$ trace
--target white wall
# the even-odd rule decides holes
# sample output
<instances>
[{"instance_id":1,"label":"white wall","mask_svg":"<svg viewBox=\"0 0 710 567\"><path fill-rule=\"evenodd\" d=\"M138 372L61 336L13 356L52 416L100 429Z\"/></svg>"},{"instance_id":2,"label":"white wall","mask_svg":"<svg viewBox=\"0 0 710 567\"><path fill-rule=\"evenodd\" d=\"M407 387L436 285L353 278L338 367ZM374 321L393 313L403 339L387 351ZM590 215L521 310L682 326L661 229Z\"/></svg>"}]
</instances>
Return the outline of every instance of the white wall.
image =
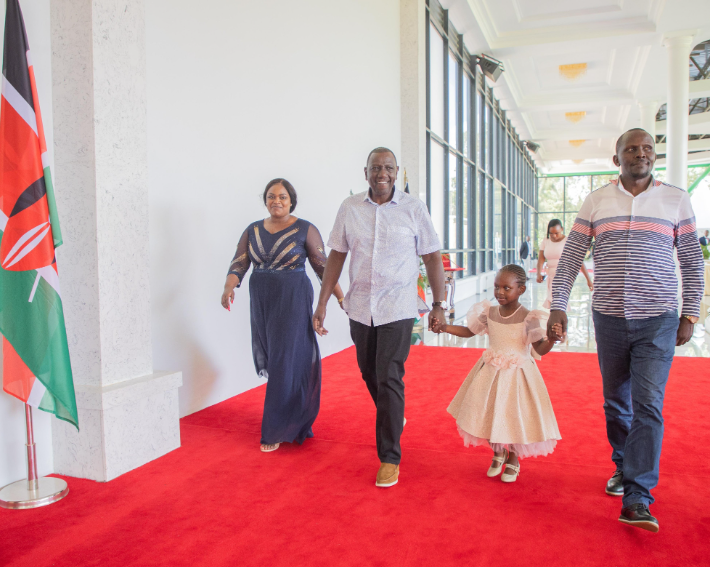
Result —
<instances>
[{"instance_id":1,"label":"white wall","mask_svg":"<svg viewBox=\"0 0 710 567\"><path fill-rule=\"evenodd\" d=\"M20 0L33 61L48 150L51 159L53 143L52 130L51 79L51 54L50 37L49 0ZM24 406L19 400L5 393L0 388L0 487L26 477L25 425ZM37 452L39 475L45 475L53 472L51 424L52 415L35 409L34 427ZM0 6L0 55L4 45L5 1ZM61 191L61 187L56 187L55 191ZM3 368L0 363L0 376Z\"/></svg>"},{"instance_id":2,"label":"white wall","mask_svg":"<svg viewBox=\"0 0 710 567\"><path fill-rule=\"evenodd\" d=\"M181 416L196 411L263 383L255 374L251 352L248 281L238 291L230 314L222 309L219 302L227 269L241 233L250 222L266 217L260 195L268 180L283 176L292 182L300 195L296 214L316 224L326 240L339 204L350 193L366 190L363 171L368 151L381 144L400 152L399 0L248 0L228 1L147 0L148 106L154 368L183 370L184 384L180 393ZM326 326L331 333L320 341L323 357L351 345L347 319L331 299Z\"/></svg>"}]
</instances>

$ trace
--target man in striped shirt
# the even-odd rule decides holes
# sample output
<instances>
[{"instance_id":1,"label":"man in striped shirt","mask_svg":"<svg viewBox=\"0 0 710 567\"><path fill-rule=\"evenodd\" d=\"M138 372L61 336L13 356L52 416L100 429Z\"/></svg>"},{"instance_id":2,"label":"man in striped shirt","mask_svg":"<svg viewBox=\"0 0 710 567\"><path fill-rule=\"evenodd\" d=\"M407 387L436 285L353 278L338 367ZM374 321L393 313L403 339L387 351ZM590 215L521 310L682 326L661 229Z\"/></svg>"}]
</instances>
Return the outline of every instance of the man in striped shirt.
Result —
<instances>
[{"instance_id":1,"label":"man in striped shirt","mask_svg":"<svg viewBox=\"0 0 710 567\"><path fill-rule=\"evenodd\" d=\"M658 521L651 515L648 507L654 501L650 491L657 485L663 429L662 409L666 384L675 348L689 341L698 318L703 290L703 258L696 234L695 219L688 192L653 179L652 170L656 157L654 139L645 130L633 129L623 134L617 142L614 163L622 170L617 180L591 193L583 203L561 257L553 283L551 313L548 323L548 335L557 322L567 329L566 311L570 292L584 258L594 238L594 292L592 304L599 362L602 375L607 431L616 471L607 484L606 494L623 497L620 522L658 532ZM673 249L676 248L682 282L682 308L678 317L677 284Z\"/></svg>"}]
</instances>

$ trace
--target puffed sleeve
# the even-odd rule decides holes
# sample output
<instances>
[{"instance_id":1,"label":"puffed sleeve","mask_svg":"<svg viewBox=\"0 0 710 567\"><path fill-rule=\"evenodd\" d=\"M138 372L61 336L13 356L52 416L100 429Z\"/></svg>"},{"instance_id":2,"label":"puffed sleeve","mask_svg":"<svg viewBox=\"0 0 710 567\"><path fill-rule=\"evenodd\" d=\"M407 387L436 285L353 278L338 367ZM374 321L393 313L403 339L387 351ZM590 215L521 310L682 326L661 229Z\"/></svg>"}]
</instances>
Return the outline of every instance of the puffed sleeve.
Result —
<instances>
[{"instance_id":1,"label":"puffed sleeve","mask_svg":"<svg viewBox=\"0 0 710 567\"><path fill-rule=\"evenodd\" d=\"M309 262L321 283L324 272L327 258L325 253L323 241L319 231L315 226L311 224L308 229L305 245Z\"/></svg>"},{"instance_id":2,"label":"puffed sleeve","mask_svg":"<svg viewBox=\"0 0 710 567\"><path fill-rule=\"evenodd\" d=\"M483 335L488 334L488 315L491 304L489 300L484 300L484 301L474 304L467 313L467 326L471 332L477 335Z\"/></svg>"},{"instance_id":3,"label":"puffed sleeve","mask_svg":"<svg viewBox=\"0 0 710 567\"><path fill-rule=\"evenodd\" d=\"M534 310L529 312L525 319L525 327L526 344L532 344L546 338L546 320L548 316L544 311L538 310Z\"/></svg>"},{"instance_id":4,"label":"puffed sleeve","mask_svg":"<svg viewBox=\"0 0 710 567\"><path fill-rule=\"evenodd\" d=\"M545 245L547 241L547 238L543 238L539 245L539 249L540 251L544 251L545 249Z\"/></svg>"},{"instance_id":5,"label":"puffed sleeve","mask_svg":"<svg viewBox=\"0 0 710 567\"><path fill-rule=\"evenodd\" d=\"M228 274L235 274L238 278L237 287L240 287L244 277L249 268L251 263L248 252L249 230L248 227L242 235L239 241L237 249L229 268Z\"/></svg>"}]
</instances>

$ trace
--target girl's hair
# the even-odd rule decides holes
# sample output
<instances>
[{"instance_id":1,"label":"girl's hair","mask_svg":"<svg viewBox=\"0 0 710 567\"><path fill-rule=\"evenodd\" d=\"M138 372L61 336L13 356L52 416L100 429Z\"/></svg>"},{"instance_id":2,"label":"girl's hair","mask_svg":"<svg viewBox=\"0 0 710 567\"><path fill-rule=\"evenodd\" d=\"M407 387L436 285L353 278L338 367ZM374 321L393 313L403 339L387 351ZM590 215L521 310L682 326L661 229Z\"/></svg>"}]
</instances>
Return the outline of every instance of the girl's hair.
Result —
<instances>
[{"instance_id":1,"label":"girl's hair","mask_svg":"<svg viewBox=\"0 0 710 567\"><path fill-rule=\"evenodd\" d=\"M291 202L290 212L293 212L295 210L297 203L297 194L295 189L290 182L283 178L277 178L272 180L267 184L263 194L263 199L265 206L266 204L267 194L270 188L278 184L280 184L285 188L289 195Z\"/></svg>"},{"instance_id":2,"label":"girl's hair","mask_svg":"<svg viewBox=\"0 0 710 567\"><path fill-rule=\"evenodd\" d=\"M516 283L520 286L525 286L527 282L527 276L526 272L524 268L518 265L514 264L509 264L502 267L499 271L499 273L509 273L515 275Z\"/></svg>"},{"instance_id":3,"label":"girl's hair","mask_svg":"<svg viewBox=\"0 0 710 567\"><path fill-rule=\"evenodd\" d=\"M558 219L553 219L549 221L547 229L547 238L551 237L550 236L550 229L556 226L560 226L564 230L563 226L560 220Z\"/></svg>"}]
</instances>

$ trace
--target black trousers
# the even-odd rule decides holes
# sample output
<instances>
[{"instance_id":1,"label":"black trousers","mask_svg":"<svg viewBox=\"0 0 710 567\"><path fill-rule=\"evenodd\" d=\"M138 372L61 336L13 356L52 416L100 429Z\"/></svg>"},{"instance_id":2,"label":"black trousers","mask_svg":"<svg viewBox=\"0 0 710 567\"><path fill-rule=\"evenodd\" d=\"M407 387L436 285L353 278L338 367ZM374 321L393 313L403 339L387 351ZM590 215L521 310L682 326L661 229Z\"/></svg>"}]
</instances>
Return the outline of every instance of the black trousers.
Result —
<instances>
[{"instance_id":1,"label":"black trousers","mask_svg":"<svg viewBox=\"0 0 710 567\"><path fill-rule=\"evenodd\" d=\"M401 457L400 439L403 427L404 413L404 365L409 353L414 319L405 319L378 326L361 324L350 319L351 336L356 347L358 365L371 396L377 408L376 429L376 439L378 455L381 462L399 464Z\"/></svg>"}]
</instances>

